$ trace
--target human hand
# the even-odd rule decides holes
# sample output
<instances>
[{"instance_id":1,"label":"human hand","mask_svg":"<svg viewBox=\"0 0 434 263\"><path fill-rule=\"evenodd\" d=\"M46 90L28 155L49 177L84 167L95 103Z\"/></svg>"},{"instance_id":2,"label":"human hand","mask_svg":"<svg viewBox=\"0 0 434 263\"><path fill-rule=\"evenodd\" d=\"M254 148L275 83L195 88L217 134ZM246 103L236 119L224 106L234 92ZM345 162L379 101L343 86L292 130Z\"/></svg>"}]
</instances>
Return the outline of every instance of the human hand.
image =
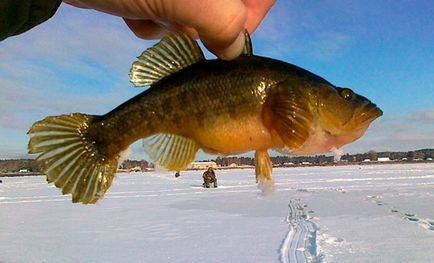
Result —
<instances>
[{"instance_id":1,"label":"human hand","mask_svg":"<svg viewBox=\"0 0 434 263\"><path fill-rule=\"evenodd\" d=\"M95 9L107 13L118 16L123 17L129 28L139 37L145 39L153 39L160 38L170 32L177 31L182 31L195 38L199 38L210 51L222 59L231 59L237 57L241 52L245 41L243 32L245 27L250 33L255 30L275 1L276 0L63 0L65 2L78 7Z\"/></svg>"}]
</instances>

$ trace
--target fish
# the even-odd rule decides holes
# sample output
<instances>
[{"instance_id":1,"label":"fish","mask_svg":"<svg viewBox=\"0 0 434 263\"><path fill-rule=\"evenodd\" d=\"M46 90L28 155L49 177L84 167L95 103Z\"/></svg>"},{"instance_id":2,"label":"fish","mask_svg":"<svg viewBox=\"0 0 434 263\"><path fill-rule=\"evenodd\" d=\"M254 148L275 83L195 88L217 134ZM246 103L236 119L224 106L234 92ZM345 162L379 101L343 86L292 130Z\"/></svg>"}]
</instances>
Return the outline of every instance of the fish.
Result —
<instances>
[{"instance_id":1,"label":"fish","mask_svg":"<svg viewBox=\"0 0 434 263\"><path fill-rule=\"evenodd\" d=\"M73 203L93 204L102 198L112 184L121 154L135 141L143 139L144 149L153 162L172 171L184 170L194 159L199 148L208 154L230 155L254 151L256 183L265 194L273 190L272 165L268 151L273 150L290 154L314 154L330 152L360 138L375 119L382 115L382 111L368 99L348 88L335 86L321 77L295 65L271 58L254 55L249 35L246 31L246 43L240 56L232 60L206 59L197 42L183 33L169 34L152 47L145 50L133 63L129 73L130 81L135 87L145 87L144 91L103 115L75 113L47 117L34 123L29 130L28 153L37 155L36 160L47 177L47 181L62 189L62 194L71 194Z\"/></svg>"}]
</instances>

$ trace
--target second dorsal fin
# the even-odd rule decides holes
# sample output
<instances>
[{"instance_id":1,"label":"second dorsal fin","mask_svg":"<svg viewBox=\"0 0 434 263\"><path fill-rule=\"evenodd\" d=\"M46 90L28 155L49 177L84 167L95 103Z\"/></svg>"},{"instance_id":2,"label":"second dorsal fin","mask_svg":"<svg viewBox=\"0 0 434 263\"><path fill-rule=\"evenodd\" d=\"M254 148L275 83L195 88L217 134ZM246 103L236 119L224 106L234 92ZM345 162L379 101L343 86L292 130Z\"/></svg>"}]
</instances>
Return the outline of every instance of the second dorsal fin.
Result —
<instances>
[{"instance_id":1,"label":"second dorsal fin","mask_svg":"<svg viewBox=\"0 0 434 263\"><path fill-rule=\"evenodd\" d=\"M204 59L204 56L196 41L184 34L170 34L166 36L158 43L152 47L144 51L132 65L129 76L132 83L137 87L148 86L167 76Z\"/></svg>"}]
</instances>

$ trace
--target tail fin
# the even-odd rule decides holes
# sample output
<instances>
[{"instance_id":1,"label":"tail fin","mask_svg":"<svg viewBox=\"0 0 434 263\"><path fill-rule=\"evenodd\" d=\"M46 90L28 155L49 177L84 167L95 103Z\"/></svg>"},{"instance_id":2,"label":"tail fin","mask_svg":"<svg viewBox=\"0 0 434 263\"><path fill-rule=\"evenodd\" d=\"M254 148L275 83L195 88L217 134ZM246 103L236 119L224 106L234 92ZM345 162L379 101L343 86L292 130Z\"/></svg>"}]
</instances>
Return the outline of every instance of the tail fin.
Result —
<instances>
[{"instance_id":1,"label":"tail fin","mask_svg":"<svg viewBox=\"0 0 434 263\"><path fill-rule=\"evenodd\" d=\"M50 183L54 182L55 186L62 189L63 194L67 194L72 193L72 203L80 202L84 204L95 203L102 197L110 186L114 177L117 167L117 159L108 159L98 151L98 145L87 136L87 130L89 125L96 116L75 113L73 114L47 117L44 119L33 124L28 133L31 137L28 146L29 153L35 153L39 154L36 160L41 166L43 171L47 176L47 181Z\"/></svg>"}]
</instances>

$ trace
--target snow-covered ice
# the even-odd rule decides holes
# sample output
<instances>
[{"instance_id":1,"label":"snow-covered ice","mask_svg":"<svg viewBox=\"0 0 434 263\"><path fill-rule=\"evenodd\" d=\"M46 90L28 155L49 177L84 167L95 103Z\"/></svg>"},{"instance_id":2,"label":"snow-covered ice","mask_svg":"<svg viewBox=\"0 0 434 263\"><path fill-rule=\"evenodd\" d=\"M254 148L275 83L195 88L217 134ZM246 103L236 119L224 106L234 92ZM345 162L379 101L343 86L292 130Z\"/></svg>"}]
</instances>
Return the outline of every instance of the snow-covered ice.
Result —
<instances>
[{"instance_id":1,"label":"snow-covered ice","mask_svg":"<svg viewBox=\"0 0 434 263\"><path fill-rule=\"evenodd\" d=\"M31 177L1 178L3 182L0 186L0 263L23 262L377 262L434 262L434 164L376 165L321 167L275 168L273 174L276 185L274 194L262 196L256 186L253 169L235 170L216 170L220 188L206 189L201 187L201 171L181 171L181 177L175 178L173 173L160 172L119 174L104 199L96 205L71 204L71 196L62 196L57 188L47 184L43 176Z\"/></svg>"}]
</instances>

